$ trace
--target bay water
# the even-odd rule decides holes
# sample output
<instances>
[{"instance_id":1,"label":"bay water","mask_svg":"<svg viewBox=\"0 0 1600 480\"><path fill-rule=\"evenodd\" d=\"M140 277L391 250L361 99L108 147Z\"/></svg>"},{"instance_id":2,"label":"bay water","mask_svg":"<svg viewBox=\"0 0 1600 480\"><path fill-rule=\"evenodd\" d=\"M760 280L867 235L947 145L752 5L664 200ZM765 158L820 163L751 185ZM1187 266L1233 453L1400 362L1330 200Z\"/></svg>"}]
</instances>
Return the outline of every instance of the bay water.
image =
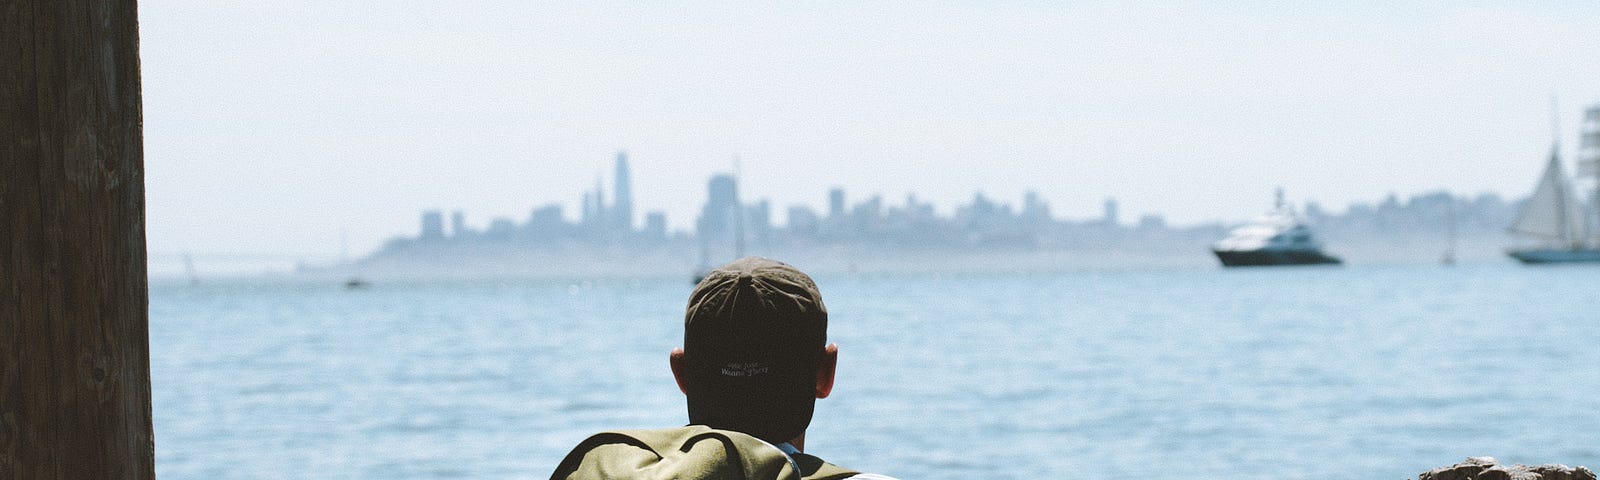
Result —
<instances>
[{"instance_id":1,"label":"bay water","mask_svg":"<svg viewBox=\"0 0 1600 480\"><path fill-rule=\"evenodd\" d=\"M1479 454L1510 462L1600 465L1600 267L1531 267L1491 262L1450 267L1428 265L1241 269L1196 268L1036 273L817 275L830 315L830 339L842 348L834 395L819 402L806 450L840 465L911 479L1000 478L1303 478L1402 479ZM380 282L360 290L294 277L151 283L150 331L157 474L162 479L540 479L583 437L602 430L668 427L685 424L684 404L667 367L668 352L680 344L683 310L692 284L684 277Z\"/></svg>"}]
</instances>

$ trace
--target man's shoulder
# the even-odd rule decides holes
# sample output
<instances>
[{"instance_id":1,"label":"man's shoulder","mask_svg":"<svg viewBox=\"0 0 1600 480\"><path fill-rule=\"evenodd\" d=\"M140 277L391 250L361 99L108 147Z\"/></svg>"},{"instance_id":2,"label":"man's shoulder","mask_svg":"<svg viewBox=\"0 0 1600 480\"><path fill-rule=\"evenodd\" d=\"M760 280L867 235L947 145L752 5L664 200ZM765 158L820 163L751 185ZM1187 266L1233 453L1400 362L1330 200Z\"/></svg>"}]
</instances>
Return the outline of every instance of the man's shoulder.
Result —
<instances>
[{"instance_id":1,"label":"man's shoulder","mask_svg":"<svg viewBox=\"0 0 1600 480\"><path fill-rule=\"evenodd\" d=\"M800 468L802 477L806 479L845 480L897 480L892 477L870 473L863 473L841 467L827 462L815 456L803 453L786 451Z\"/></svg>"}]
</instances>

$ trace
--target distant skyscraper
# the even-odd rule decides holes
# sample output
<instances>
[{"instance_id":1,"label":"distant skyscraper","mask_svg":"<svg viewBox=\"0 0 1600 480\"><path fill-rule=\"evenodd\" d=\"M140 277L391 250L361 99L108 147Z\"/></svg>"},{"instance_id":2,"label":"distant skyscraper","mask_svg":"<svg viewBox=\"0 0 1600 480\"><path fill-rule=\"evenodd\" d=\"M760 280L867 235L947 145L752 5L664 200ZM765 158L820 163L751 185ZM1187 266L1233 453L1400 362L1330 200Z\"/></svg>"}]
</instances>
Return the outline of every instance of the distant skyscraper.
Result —
<instances>
[{"instance_id":1,"label":"distant skyscraper","mask_svg":"<svg viewBox=\"0 0 1600 480\"><path fill-rule=\"evenodd\" d=\"M1116 199L1112 197L1107 197L1104 203L1104 214L1102 222L1108 225L1114 225L1118 224L1119 220L1118 204Z\"/></svg>"},{"instance_id":2,"label":"distant skyscraper","mask_svg":"<svg viewBox=\"0 0 1600 480\"><path fill-rule=\"evenodd\" d=\"M604 192L603 188L602 177L597 174L595 178L595 188L593 193L593 197L594 204L593 208L594 216L592 220L598 225L604 227L608 222L607 208L604 202Z\"/></svg>"},{"instance_id":3,"label":"distant skyscraper","mask_svg":"<svg viewBox=\"0 0 1600 480\"><path fill-rule=\"evenodd\" d=\"M580 224L594 232L609 230L615 220L609 215L605 203L602 176L596 174L594 190L584 194L582 215L580 219Z\"/></svg>"},{"instance_id":4,"label":"distant skyscraper","mask_svg":"<svg viewBox=\"0 0 1600 480\"><path fill-rule=\"evenodd\" d=\"M701 234L716 232L730 232L733 228L734 217L738 212L739 207L735 180L731 175L719 174L712 177L708 184L708 198L703 208L698 227Z\"/></svg>"},{"instance_id":5,"label":"distant skyscraper","mask_svg":"<svg viewBox=\"0 0 1600 480\"><path fill-rule=\"evenodd\" d=\"M667 227L665 214L661 212L649 212L645 218L645 233L652 238L661 239L665 239L667 235Z\"/></svg>"},{"instance_id":6,"label":"distant skyscraper","mask_svg":"<svg viewBox=\"0 0 1600 480\"><path fill-rule=\"evenodd\" d=\"M789 207L787 213L786 226L789 230L810 235L814 235L819 231L820 225L820 220L815 212L809 207L802 205L796 205Z\"/></svg>"},{"instance_id":7,"label":"distant skyscraper","mask_svg":"<svg viewBox=\"0 0 1600 480\"><path fill-rule=\"evenodd\" d=\"M1140 217L1138 225L1141 229L1164 229L1166 224L1163 216L1157 214L1147 214Z\"/></svg>"},{"instance_id":8,"label":"distant skyscraper","mask_svg":"<svg viewBox=\"0 0 1600 480\"><path fill-rule=\"evenodd\" d=\"M441 211L435 210L423 211L421 218L421 226L419 238L427 240L440 239L444 237L443 228L443 216Z\"/></svg>"},{"instance_id":9,"label":"distant skyscraper","mask_svg":"<svg viewBox=\"0 0 1600 480\"><path fill-rule=\"evenodd\" d=\"M596 213L595 214L594 208L593 193L585 192L582 198L582 208L579 219L579 223L582 225L587 225L594 221Z\"/></svg>"},{"instance_id":10,"label":"distant skyscraper","mask_svg":"<svg viewBox=\"0 0 1600 480\"><path fill-rule=\"evenodd\" d=\"M766 199L762 199L747 208L746 218L748 219L749 231L754 240L763 244L763 245L770 241L771 231L771 207L770 202Z\"/></svg>"},{"instance_id":11,"label":"distant skyscraper","mask_svg":"<svg viewBox=\"0 0 1600 480\"><path fill-rule=\"evenodd\" d=\"M842 188L835 187L829 190L829 219L836 222L841 221L845 213L845 194Z\"/></svg>"},{"instance_id":12,"label":"distant skyscraper","mask_svg":"<svg viewBox=\"0 0 1600 480\"><path fill-rule=\"evenodd\" d=\"M532 210L526 227L536 235L549 236L560 233L566 224L563 215L561 205L551 204Z\"/></svg>"},{"instance_id":13,"label":"distant skyscraper","mask_svg":"<svg viewBox=\"0 0 1600 480\"><path fill-rule=\"evenodd\" d=\"M622 232L631 232L633 228L633 204L631 196L631 182L626 152L619 152L616 158L613 212L615 216L616 230Z\"/></svg>"},{"instance_id":14,"label":"distant skyscraper","mask_svg":"<svg viewBox=\"0 0 1600 480\"><path fill-rule=\"evenodd\" d=\"M1023 209L1020 214L1022 219L1032 224L1048 223L1051 219L1048 204L1035 192L1030 190L1025 193Z\"/></svg>"},{"instance_id":15,"label":"distant skyscraper","mask_svg":"<svg viewBox=\"0 0 1600 480\"><path fill-rule=\"evenodd\" d=\"M464 216L464 212L461 210L456 210L452 212L451 220L451 236L460 237L468 233L465 225Z\"/></svg>"}]
</instances>

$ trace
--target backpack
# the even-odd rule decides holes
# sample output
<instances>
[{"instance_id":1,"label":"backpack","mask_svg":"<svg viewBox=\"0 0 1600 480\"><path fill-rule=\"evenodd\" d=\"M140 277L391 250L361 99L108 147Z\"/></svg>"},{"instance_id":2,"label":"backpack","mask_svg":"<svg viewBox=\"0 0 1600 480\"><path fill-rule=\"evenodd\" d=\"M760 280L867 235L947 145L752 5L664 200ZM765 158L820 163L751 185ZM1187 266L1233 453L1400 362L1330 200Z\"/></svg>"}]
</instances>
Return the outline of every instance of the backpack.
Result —
<instances>
[{"instance_id":1,"label":"backpack","mask_svg":"<svg viewBox=\"0 0 1600 480\"><path fill-rule=\"evenodd\" d=\"M859 473L827 463L816 457L800 453L791 458L773 445L747 434L693 425L670 429L610 431L593 435L576 446L562 461L551 475L551 480L623 479L632 480L699 479L710 480L839 480L848 478Z\"/></svg>"}]
</instances>

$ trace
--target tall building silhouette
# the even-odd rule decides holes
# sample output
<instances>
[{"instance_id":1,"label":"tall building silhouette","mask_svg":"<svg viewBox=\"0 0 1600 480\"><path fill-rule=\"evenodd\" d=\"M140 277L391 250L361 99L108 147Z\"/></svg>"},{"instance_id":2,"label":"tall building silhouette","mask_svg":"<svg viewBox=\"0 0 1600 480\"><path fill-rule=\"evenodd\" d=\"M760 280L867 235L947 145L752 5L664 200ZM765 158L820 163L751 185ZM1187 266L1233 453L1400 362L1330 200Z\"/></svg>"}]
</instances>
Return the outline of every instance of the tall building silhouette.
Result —
<instances>
[{"instance_id":1,"label":"tall building silhouette","mask_svg":"<svg viewBox=\"0 0 1600 480\"><path fill-rule=\"evenodd\" d=\"M633 205L631 194L631 181L626 152L621 150L617 156L615 170L614 201L612 206L616 231L625 233L633 231L634 218Z\"/></svg>"},{"instance_id":2,"label":"tall building silhouette","mask_svg":"<svg viewBox=\"0 0 1600 480\"><path fill-rule=\"evenodd\" d=\"M582 196L582 207L579 219L579 225L589 225L594 221L596 213L594 209L593 192L584 192Z\"/></svg>"},{"instance_id":3,"label":"tall building silhouette","mask_svg":"<svg viewBox=\"0 0 1600 480\"><path fill-rule=\"evenodd\" d=\"M429 210L423 212L421 216L421 222L419 238L424 239L440 239L444 237L444 225L442 212L438 210Z\"/></svg>"},{"instance_id":4,"label":"tall building silhouette","mask_svg":"<svg viewBox=\"0 0 1600 480\"><path fill-rule=\"evenodd\" d=\"M595 178L595 185L593 197L594 203L594 220L597 225L605 225L607 216L607 208L605 204L605 198L601 174L597 174Z\"/></svg>"},{"instance_id":5,"label":"tall building silhouette","mask_svg":"<svg viewBox=\"0 0 1600 480\"><path fill-rule=\"evenodd\" d=\"M703 207L697 227L698 232L702 234L719 234L733 231L735 219L734 215L738 214L739 208L735 178L726 174L719 174L712 177L708 183L708 198Z\"/></svg>"},{"instance_id":6,"label":"tall building silhouette","mask_svg":"<svg viewBox=\"0 0 1600 480\"><path fill-rule=\"evenodd\" d=\"M580 223L593 231L602 231L607 229L611 226L612 220L608 213L605 201L601 175L596 175L594 191L584 193L584 208Z\"/></svg>"},{"instance_id":7,"label":"tall building silhouette","mask_svg":"<svg viewBox=\"0 0 1600 480\"><path fill-rule=\"evenodd\" d=\"M645 221L644 232L648 238L663 240L667 238L667 223L665 214L661 212L651 212L645 216Z\"/></svg>"},{"instance_id":8,"label":"tall building silhouette","mask_svg":"<svg viewBox=\"0 0 1600 480\"><path fill-rule=\"evenodd\" d=\"M735 258L743 255L744 229L740 216L744 214L738 195L736 177L728 174L717 174L710 178L707 187L707 200L696 223L696 235L701 243L702 261L713 259Z\"/></svg>"},{"instance_id":9,"label":"tall building silhouette","mask_svg":"<svg viewBox=\"0 0 1600 480\"><path fill-rule=\"evenodd\" d=\"M454 237L460 237L467 234L468 230L465 224L464 212L460 209L453 211L451 218L451 230L450 235Z\"/></svg>"}]
</instances>

